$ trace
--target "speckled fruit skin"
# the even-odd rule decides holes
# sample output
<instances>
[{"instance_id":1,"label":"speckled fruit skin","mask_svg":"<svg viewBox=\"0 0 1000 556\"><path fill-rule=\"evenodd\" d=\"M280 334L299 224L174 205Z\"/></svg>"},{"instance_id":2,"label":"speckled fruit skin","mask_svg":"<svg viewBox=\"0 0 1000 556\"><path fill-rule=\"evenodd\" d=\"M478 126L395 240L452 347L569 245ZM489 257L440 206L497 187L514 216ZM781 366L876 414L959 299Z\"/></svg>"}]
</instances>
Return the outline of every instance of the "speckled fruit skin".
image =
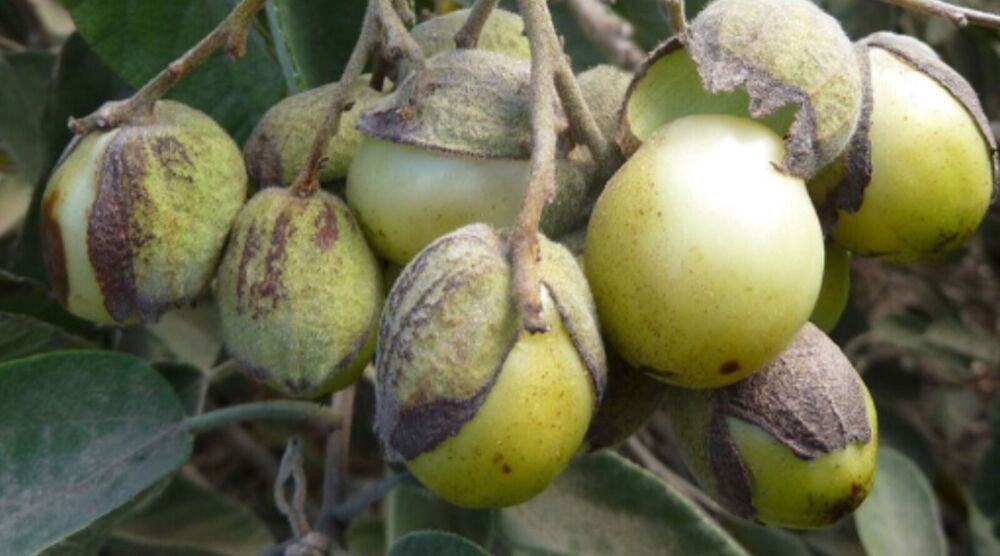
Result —
<instances>
[{"instance_id":1,"label":"speckled fruit skin","mask_svg":"<svg viewBox=\"0 0 1000 556\"><path fill-rule=\"evenodd\" d=\"M784 155L781 139L760 123L728 116L704 115L682 118L659 129L612 177L595 206L589 225L584 253L585 267L607 338L627 362L669 383L694 388L719 387L745 378L776 356L808 319L817 297L823 273L823 241L819 223L802 181L779 172L776 167Z\"/></svg>"},{"instance_id":2,"label":"speckled fruit skin","mask_svg":"<svg viewBox=\"0 0 1000 556\"><path fill-rule=\"evenodd\" d=\"M453 504L465 507L502 507L524 502L542 491L565 467L579 448L603 390L607 370L594 312L584 278L570 253L560 246L540 237L543 317L550 330L532 335L523 329L511 296L511 274L503 238L485 224L465 226L433 242L406 267L388 296L376 353L376 426L389 458L403 461L425 486Z\"/></svg>"},{"instance_id":3,"label":"speckled fruit skin","mask_svg":"<svg viewBox=\"0 0 1000 556\"><path fill-rule=\"evenodd\" d=\"M989 147L968 110L941 84L883 48L869 48L873 94L870 137L871 145L871 180L864 192L860 209L856 212L839 211L833 237L837 242L855 253L901 262L933 259L964 241L979 225L989 204L993 189L993 179ZM824 191L824 183L810 184L818 195Z\"/></svg>"},{"instance_id":4,"label":"speckled fruit skin","mask_svg":"<svg viewBox=\"0 0 1000 556\"><path fill-rule=\"evenodd\" d=\"M225 346L247 372L289 396L313 397L354 383L372 353L382 297L380 268L346 205L333 195L320 191L304 199L283 188L268 188L255 195L240 212L218 274L216 294Z\"/></svg>"},{"instance_id":5,"label":"speckled fruit skin","mask_svg":"<svg viewBox=\"0 0 1000 556\"><path fill-rule=\"evenodd\" d=\"M785 353L749 380L720 389L695 391L678 388L669 390L665 404L684 460L702 487L728 510L745 518L783 527L808 529L830 526L861 505L875 481L878 436L876 412L868 390L839 348L812 324L807 325Z\"/></svg>"},{"instance_id":6,"label":"speckled fruit skin","mask_svg":"<svg viewBox=\"0 0 1000 556\"><path fill-rule=\"evenodd\" d=\"M41 232L46 266L55 296L76 316L100 323L115 324L155 321L167 309L194 301L209 284L232 222L246 198L247 179L240 151L228 134L206 114L173 101L158 101L150 119L128 123L109 131L91 133L71 143L50 179L42 199Z\"/></svg>"}]
</instances>

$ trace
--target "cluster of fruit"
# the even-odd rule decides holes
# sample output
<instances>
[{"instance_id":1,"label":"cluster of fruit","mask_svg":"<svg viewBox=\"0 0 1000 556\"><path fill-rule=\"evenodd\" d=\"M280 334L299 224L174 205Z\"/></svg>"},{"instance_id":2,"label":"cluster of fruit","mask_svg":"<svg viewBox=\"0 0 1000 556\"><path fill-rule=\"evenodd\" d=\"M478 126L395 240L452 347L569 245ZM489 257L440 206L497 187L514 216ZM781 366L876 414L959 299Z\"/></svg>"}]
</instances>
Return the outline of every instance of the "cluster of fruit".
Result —
<instances>
[{"instance_id":1,"label":"cluster of fruit","mask_svg":"<svg viewBox=\"0 0 1000 556\"><path fill-rule=\"evenodd\" d=\"M862 380L835 344L810 319L827 329L835 323L846 299L847 251L901 261L932 259L970 236L985 213L997 175L995 144L972 89L927 47L910 38L881 33L852 44L835 21L807 0L714 1L681 33L652 52L635 75L600 66L577 77L603 134L614 137L627 159L607 184L597 183L595 165L557 110L557 184L542 219L538 251L544 333L528 333L514 304L508 234L528 182L531 135L529 48L519 16L497 9L487 21L476 50L454 50L452 38L469 12L456 12L420 23L411 32L429 59L421 69L402 63L391 72L393 91L375 91L367 78L351 86L352 103L327 150L320 177L325 183L346 180L346 204L332 193L286 190L306 158L333 85L289 97L269 111L248 140L243 157L227 134L201 112L167 101L158 102L152 114L78 139L67 149L45 192L42 217L46 260L54 292L71 312L91 320L119 325L154 320L168 308L193 301L214 281L225 345L247 372L289 395L310 397L351 385L375 352L377 428L388 456L403 461L427 487L460 506L501 506L519 503L541 492L580 449L600 449L623 441L660 405L668 410L687 463L704 488L737 515L794 528L827 526L859 505L873 482L877 431L874 407ZM383 274L396 277L383 301ZM259 190L244 205L249 182Z\"/></svg>"}]
</instances>

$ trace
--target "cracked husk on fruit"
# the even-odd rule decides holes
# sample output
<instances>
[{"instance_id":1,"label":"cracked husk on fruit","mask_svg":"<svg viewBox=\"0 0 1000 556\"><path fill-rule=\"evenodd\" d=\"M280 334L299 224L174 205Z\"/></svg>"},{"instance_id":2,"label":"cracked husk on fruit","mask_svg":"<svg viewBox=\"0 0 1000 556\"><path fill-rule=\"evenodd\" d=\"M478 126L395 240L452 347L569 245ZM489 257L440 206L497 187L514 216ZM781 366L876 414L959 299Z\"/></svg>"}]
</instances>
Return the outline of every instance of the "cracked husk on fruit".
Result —
<instances>
[{"instance_id":1,"label":"cracked husk on fruit","mask_svg":"<svg viewBox=\"0 0 1000 556\"><path fill-rule=\"evenodd\" d=\"M809 183L810 192L835 241L855 253L901 262L937 259L966 240L975 231L984 216L1000 177L996 145L987 119L972 87L924 44L910 37L877 32L859 43L858 48L870 68L870 107L865 111L849 149Z\"/></svg>"},{"instance_id":2,"label":"cracked husk on fruit","mask_svg":"<svg viewBox=\"0 0 1000 556\"><path fill-rule=\"evenodd\" d=\"M359 129L368 136L356 152L348 174L346 196L375 250L386 259L403 265L434 239L465 224L481 222L504 228L514 223L529 176L531 129L529 84L531 72L527 63L492 52L473 50L448 51L429 60L426 72L406 79L395 93L377 102L358 119ZM559 235L579 225L585 217L593 165L585 149L563 147L557 165L556 194L543 213L541 228L546 234ZM556 131L561 134L567 127L560 113Z\"/></svg>"},{"instance_id":3,"label":"cracked husk on fruit","mask_svg":"<svg viewBox=\"0 0 1000 556\"><path fill-rule=\"evenodd\" d=\"M165 310L192 302L208 287L231 225L246 197L247 179L239 149L226 132L205 114L174 101L157 101L150 121L133 121L108 131L94 132L74 140L63 155L48 184L42 200L41 231L45 262L54 294L72 314L100 323L119 324L156 321Z\"/></svg>"},{"instance_id":4,"label":"cracked husk on fruit","mask_svg":"<svg viewBox=\"0 0 1000 556\"><path fill-rule=\"evenodd\" d=\"M245 372L292 397L313 397L354 383L372 353L382 296L380 269L348 207L336 197L321 190L305 199L284 188L270 188L257 193L240 212L219 271L216 291L224 343Z\"/></svg>"},{"instance_id":5,"label":"cracked husk on fruit","mask_svg":"<svg viewBox=\"0 0 1000 556\"><path fill-rule=\"evenodd\" d=\"M863 502L874 482L877 447L877 428L875 408L865 385L840 349L816 327L808 323L788 348L777 359L749 379L720 389L697 391L675 388L670 390L664 405L670 413L673 429L686 463L702 487L733 514L767 524L795 528L817 528L829 526L853 511Z\"/></svg>"},{"instance_id":6,"label":"cracked husk on fruit","mask_svg":"<svg viewBox=\"0 0 1000 556\"><path fill-rule=\"evenodd\" d=\"M725 114L758 119L785 139L786 155L781 164L784 171L802 178L810 177L840 154L855 130L862 104L862 76L853 47L837 21L808 0L716 0L699 13L682 34L663 43L644 61L630 87L619 126L618 141L626 155L636 150L658 127L690 114Z\"/></svg>"},{"instance_id":7,"label":"cracked husk on fruit","mask_svg":"<svg viewBox=\"0 0 1000 556\"><path fill-rule=\"evenodd\" d=\"M389 459L402 460L423 484L453 504L469 507L498 507L520 503L539 493L569 462L578 449L603 391L606 372L604 355L591 298L582 273L567 250L540 236L543 317L550 330L535 335L524 331L511 294L512 275L504 239L488 225L476 224L461 228L433 242L408 264L390 292L382 319L376 353L376 426Z\"/></svg>"},{"instance_id":8,"label":"cracked husk on fruit","mask_svg":"<svg viewBox=\"0 0 1000 556\"><path fill-rule=\"evenodd\" d=\"M287 97L269 109L256 126L247 141L244 150L250 181L257 189L290 185L307 159L318 128L322 123L330 104L336 82ZM323 155L324 160L319 169L318 178L322 183L345 178L352 157L364 137L356 128L358 114L384 95L370 86L371 75L363 75L352 85L348 94L350 101L349 108L341 114L338 132L329 141Z\"/></svg>"}]
</instances>

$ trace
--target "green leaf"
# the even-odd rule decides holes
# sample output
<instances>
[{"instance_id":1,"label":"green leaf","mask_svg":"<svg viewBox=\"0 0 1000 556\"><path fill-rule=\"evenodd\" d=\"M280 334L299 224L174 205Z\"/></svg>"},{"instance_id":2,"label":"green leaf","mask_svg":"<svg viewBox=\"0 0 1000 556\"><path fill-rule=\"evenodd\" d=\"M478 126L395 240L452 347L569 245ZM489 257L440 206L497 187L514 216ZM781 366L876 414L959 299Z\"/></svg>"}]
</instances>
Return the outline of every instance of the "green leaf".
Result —
<instances>
[{"instance_id":1,"label":"green leaf","mask_svg":"<svg viewBox=\"0 0 1000 556\"><path fill-rule=\"evenodd\" d=\"M975 478L973 493L975 503L992 523L995 531L1000 531L1000 471L1000 418L1000 397L994 402L990 422L991 435L988 447L979 463Z\"/></svg>"},{"instance_id":2,"label":"green leaf","mask_svg":"<svg viewBox=\"0 0 1000 556\"><path fill-rule=\"evenodd\" d=\"M875 484L867 499L856 512L854 520L862 543L869 556L889 556L903 554L910 556L937 556L947 554L947 546L942 526L937 500L929 483L916 465L902 454L890 448L882 447L880 450Z\"/></svg>"},{"instance_id":3,"label":"green leaf","mask_svg":"<svg viewBox=\"0 0 1000 556\"><path fill-rule=\"evenodd\" d=\"M232 10L236 0L174 0L167 2L152 2L145 0L63 0L80 32L108 66L134 86L139 87L204 37ZM252 28L248 34L246 54L239 60L232 60L220 49L170 91L167 96L188 104L211 115L241 144L263 113L284 96L286 90L280 66L268 53L266 41L257 30Z\"/></svg>"},{"instance_id":4,"label":"green leaf","mask_svg":"<svg viewBox=\"0 0 1000 556\"><path fill-rule=\"evenodd\" d=\"M404 483L394 489L386 496L385 503L386 527L386 545L391 545L409 532L432 529L452 532L486 545L492 536L493 520L493 510L461 508L448 503L419 485Z\"/></svg>"},{"instance_id":5,"label":"green leaf","mask_svg":"<svg viewBox=\"0 0 1000 556\"><path fill-rule=\"evenodd\" d=\"M187 416L192 416L202 413L208 384L205 375L197 367L183 363L162 362L152 365L173 388L182 405Z\"/></svg>"},{"instance_id":6,"label":"green leaf","mask_svg":"<svg viewBox=\"0 0 1000 556\"><path fill-rule=\"evenodd\" d=\"M359 34L366 6L363 1L333 2L326 0L272 0L266 4L268 20L276 52L290 92L301 92L339 79Z\"/></svg>"},{"instance_id":7,"label":"green leaf","mask_svg":"<svg viewBox=\"0 0 1000 556\"><path fill-rule=\"evenodd\" d=\"M431 531L409 533L393 545L389 552L389 556L489 556L487 552L477 545L462 537L451 533Z\"/></svg>"},{"instance_id":8,"label":"green leaf","mask_svg":"<svg viewBox=\"0 0 1000 556\"><path fill-rule=\"evenodd\" d=\"M190 456L192 441L190 435L179 427L184 412L169 385L142 360L127 355L105 352L69 351L41 355L0 364L0 460L4 474L0 475L0 554L21 554L39 551L78 531L128 501L162 477L181 466Z\"/></svg>"},{"instance_id":9,"label":"green leaf","mask_svg":"<svg viewBox=\"0 0 1000 556\"><path fill-rule=\"evenodd\" d=\"M4 144L16 163L19 170L29 182L33 183L41 177L47 154L41 131L42 114L45 105L46 89L56 57L48 52L26 51L12 53L6 52L0 53L0 83L5 83L0 89L0 141Z\"/></svg>"},{"instance_id":10,"label":"green leaf","mask_svg":"<svg viewBox=\"0 0 1000 556\"><path fill-rule=\"evenodd\" d=\"M275 544L274 538L264 523L247 508L215 491L198 485L181 475L176 478L159 498L149 506L131 517L114 529L113 536L116 544L129 546L132 554L146 554L156 551L193 551L199 554L219 556L236 556L259 553Z\"/></svg>"},{"instance_id":11,"label":"green leaf","mask_svg":"<svg viewBox=\"0 0 1000 556\"><path fill-rule=\"evenodd\" d=\"M806 544L796 535L780 528L764 526L725 515L720 520L731 535L751 554L757 554L771 556L810 556L810 552Z\"/></svg>"},{"instance_id":12,"label":"green leaf","mask_svg":"<svg viewBox=\"0 0 1000 556\"><path fill-rule=\"evenodd\" d=\"M995 532L993 524L987 516L973 504L969 504L969 511L968 522L972 552L976 556L995 556L1000 553L1000 536Z\"/></svg>"},{"instance_id":13,"label":"green leaf","mask_svg":"<svg viewBox=\"0 0 1000 556\"><path fill-rule=\"evenodd\" d=\"M93 111L107 100L127 96L132 89L105 65L78 34L74 33L63 44L49 89L41 124L42 134L39 139L45 143L46 157L39 180L31 182L35 190L18 244L13 267L19 274L44 282L47 278L42 262L39 229L40 202L48 174L72 136L67 126L69 116L81 117Z\"/></svg>"},{"instance_id":14,"label":"green leaf","mask_svg":"<svg viewBox=\"0 0 1000 556\"><path fill-rule=\"evenodd\" d=\"M16 359L43 352L75 348L86 349L94 346L82 339L71 335L52 325L29 316L0 312L0 362Z\"/></svg>"},{"instance_id":15,"label":"green leaf","mask_svg":"<svg viewBox=\"0 0 1000 556\"><path fill-rule=\"evenodd\" d=\"M514 548L563 554L637 555L650 553L652 547L660 554L691 554L744 555L748 554L729 535L692 503L645 470L616 454L605 452L577 458L561 476L541 494L527 503L502 510L499 516L499 532Z\"/></svg>"},{"instance_id":16,"label":"green leaf","mask_svg":"<svg viewBox=\"0 0 1000 556\"><path fill-rule=\"evenodd\" d=\"M633 39L638 45L646 50L650 50L670 35L670 29L667 17L661 6L660 0L620 0L614 4L617 11L628 21L632 24L634 32Z\"/></svg>"}]
</instances>

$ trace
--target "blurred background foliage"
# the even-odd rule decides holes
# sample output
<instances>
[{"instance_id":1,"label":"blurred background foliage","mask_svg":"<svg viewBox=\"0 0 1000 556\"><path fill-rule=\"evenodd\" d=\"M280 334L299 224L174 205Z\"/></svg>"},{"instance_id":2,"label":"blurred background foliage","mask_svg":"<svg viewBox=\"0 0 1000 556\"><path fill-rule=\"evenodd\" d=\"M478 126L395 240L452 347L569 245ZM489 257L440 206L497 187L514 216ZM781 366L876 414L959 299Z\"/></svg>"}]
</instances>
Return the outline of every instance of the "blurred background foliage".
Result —
<instances>
[{"instance_id":1,"label":"blurred background foliage","mask_svg":"<svg viewBox=\"0 0 1000 556\"><path fill-rule=\"evenodd\" d=\"M879 474L891 477L869 503L852 519L824 532L792 533L753 526L704 507L745 551L762 554L939 554L1000 555L1000 272L1000 211L994 202L978 234L945 262L904 266L854 257L849 309L832 334L862 373L877 402L884 453ZM234 4L234 0L2 0L0 10L0 361L30 352L85 345L136 353L159 365L158 370L208 408L275 396L236 374L199 372L220 362L222 352L210 298L191 309L171 313L153 327L104 330L69 316L47 296L36 222L37 201L48 174L70 137L66 118L85 115L105 101L125 97L213 27ZM318 431L257 423L199 436L192 459L177 479L125 519L103 519L60 546L70 553L90 552L101 546L107 554L249 554L288 536L287 525L272 503L271 492L279 455L289 434L301 433L310 485L320 485L323 435ZM364 8L363 0L270 0L252 31L246 56L235 63L218 54L168 94L212 114L241 144L264 111L282 97L337 79L355 40ZM523 552L572 546L573 536L598 534L558 526L544 537L525 524L534 519L551 519L553 496L572 497L556 488L526 514L459 510L432 498L416 485L406 485L352 523L347 536L354 553L376 554L407 533L431 528L455 532L497 551ZM1000 32L972 27L959 29L947 22L872 0L822 0L817 3L838 19L853 40L878 30L892 30L922 38L974 85L997 134L1000 129ZM371 427L371 384L360 382L349 464L353 491L378 478L385 469ZM611 8L632 25L634 41L646 51L668 36L668 22L658 0L617 0ZM652 469L680 492L691 491L662 415L656 415L636 437L664 467ZM567 1L552 1L552 12L575 68L584 69L607 60L582 30ZM416 0L419 17L468 5L469 0ZM602 460L572 472L593 481L609 462ZM999 0L966 0L961 3L988 11L1000 11ZM407 538L413 546L437 546L449 538ZM664 512L678 503L668 496L649 507ZM693 17L707 0L688 0L688 17Z\"/></svg>"}]
</instances>

